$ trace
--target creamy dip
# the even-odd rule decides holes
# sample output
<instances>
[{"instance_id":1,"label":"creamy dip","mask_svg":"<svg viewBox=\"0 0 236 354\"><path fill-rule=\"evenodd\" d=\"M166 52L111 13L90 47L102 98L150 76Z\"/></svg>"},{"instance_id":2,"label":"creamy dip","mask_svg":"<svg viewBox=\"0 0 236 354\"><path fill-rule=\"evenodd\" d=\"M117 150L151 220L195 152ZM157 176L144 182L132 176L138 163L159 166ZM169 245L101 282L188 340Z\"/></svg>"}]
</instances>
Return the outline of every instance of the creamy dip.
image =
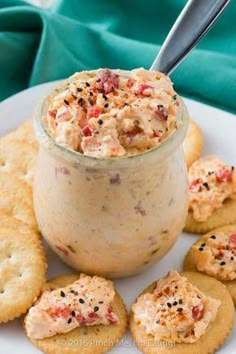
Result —
<instances>
[{"instance_id":1,"label":"creamy dip","mask_svg":"<svg viewBox=\"0 0 236 354\"><path fill-rule=\"evenodd\" d=\"M195 264L198 270L212 276L217 278L222 281L228 281L236 279L236 226L231 226L231 231L227 232L223 231L215 233L211 235L205 237L204 241L200 240L192 246L191 251L192 256Z\"/></svg>"},{"instance_id":2,"label":"creamy dip","mask_svg":"<svg viewBox=\"0 0 236 354\"><path fill-rule=\"evenodd\" d=\"M58 144L77 151L89 156L104 158L130 155L139 153L160 145L176 128L176 116L179 104L176 93L169 78L160 72L151 72L141 68L130 71L128 76L124 76L120 70L101 69L85 78L82 73L77 73L71 77L67 85L63 91L58 90L53 97L44 120L49 132Z\"/></svg>"},{"instance_id":3,"label":"creamy dip","mask_svg":"<svg viewBox=\"0 0 236 354\"><path fill-rule=\"evenodd\" d=\"M115 295L115 291L112 282L96 276L92 277L84 275L81 275L79 280L64 288L60 288L52 291L44 291L42 295L35 305L30 308L25 322L28 335L32 338L39 339L50 337L56 334L66 333L78 327L85 326L117 324L119 320L117 316L112 309L112 304Z\"/></svg>"},{"instance_id":4,"label":"creamy dip","mask_svg":"<svg viewBox=\"0 0 236 354\"><path fill-rule=\"evenodd\" d=\"M127 72L117 70L101 69L97 71L77 73L47 99L37 113L36 122L36 131L40 144L38 164L35 180L34 197L37 220L43 235L56 253L68 264L81 271L111 277L119 277L133 274L142 270L164 255L175 242L184 225L188 204L187 195L188 191L187 178L182 145L187 129L187 113L184 106L176 95L169 79L160 73L139 69Z\"/></svg>"}]
</instances>

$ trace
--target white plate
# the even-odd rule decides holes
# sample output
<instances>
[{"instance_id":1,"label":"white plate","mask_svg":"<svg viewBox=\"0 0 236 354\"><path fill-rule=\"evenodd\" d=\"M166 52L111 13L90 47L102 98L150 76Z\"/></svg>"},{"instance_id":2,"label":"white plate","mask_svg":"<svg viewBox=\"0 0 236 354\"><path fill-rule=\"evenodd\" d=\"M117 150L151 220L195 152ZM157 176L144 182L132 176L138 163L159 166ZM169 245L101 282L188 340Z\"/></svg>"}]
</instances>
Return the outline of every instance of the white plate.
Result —
<instances>
[{"instance_id":1,"label":"white plate","mask_svg":"<svg viewBox=\"0 0 236 354\"><path fill-rule=\"evenodd\" d=\"M189 109L190 116L196 120L203 129L205 141L204 154L209 153L214 153L232 165L236 163L235 137L236 135L236 117L231 114L191 100L186 99L185 101ZM181 270L181 266L184 255L190 246L195 240L196 236L183 233L173 248L164 259L140 275L134 276L127 279L115 281L115 285L125 301L128 308L143 288L159 277L165 275L170 268ZM17 127L18 124L31 116L38 99L50 89L56 83L46 83L21 92L0 103L0 136ZM0 326L0 353L7 354L32 354L41 353L28 340L24 333L19 320L16 320ZM46 246L49 266L48 273L49 277L72 271L62 263ZM139 350L133 346L132 341L128 332L123 338L119 345L110 352L113 353L128 353L130 354L139 353ZM236 326L222 348L217 352L221 354L235 354L236 349Z\"/></svg>"}]
</instances>

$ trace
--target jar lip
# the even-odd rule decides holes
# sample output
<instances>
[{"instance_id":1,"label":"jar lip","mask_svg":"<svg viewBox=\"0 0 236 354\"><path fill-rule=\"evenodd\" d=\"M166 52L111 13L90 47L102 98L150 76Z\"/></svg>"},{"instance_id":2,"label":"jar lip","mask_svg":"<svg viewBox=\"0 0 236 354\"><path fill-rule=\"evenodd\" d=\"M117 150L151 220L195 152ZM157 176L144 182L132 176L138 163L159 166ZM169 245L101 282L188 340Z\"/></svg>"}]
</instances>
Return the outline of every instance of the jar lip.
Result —
<instances>
[{"instance_id":1,"label":"jar lip","mask_svg":"<svg viewBox=\"0 0 236 354\"><path fill-rule=\"evenodd\" d=\"M178 128L171 134L159 145L149 150L147 150L137 154L114 157L104 158L89 156L68 148L62 145L58 144L54 138L50 135L42 119L44 106L46 102L52 91L51 90L48 94L41 99L36 108L36 111L34 115L34 128L36 136L39 141L41 140L49 146L53 146L57 148L60 152L73 158L79 162L80 161L103 164L104 163L112 162L116 163L124 161L131 161L137 160L142 158L159 152L159 154L166 150L169 146L173 144L177 147L184 139L187 132L189 119L188 112L185 104L180 96L177 96L177 100L176 100L179 104L179 108L176 121L180 123Z\"/></svg>"}]
</instances>

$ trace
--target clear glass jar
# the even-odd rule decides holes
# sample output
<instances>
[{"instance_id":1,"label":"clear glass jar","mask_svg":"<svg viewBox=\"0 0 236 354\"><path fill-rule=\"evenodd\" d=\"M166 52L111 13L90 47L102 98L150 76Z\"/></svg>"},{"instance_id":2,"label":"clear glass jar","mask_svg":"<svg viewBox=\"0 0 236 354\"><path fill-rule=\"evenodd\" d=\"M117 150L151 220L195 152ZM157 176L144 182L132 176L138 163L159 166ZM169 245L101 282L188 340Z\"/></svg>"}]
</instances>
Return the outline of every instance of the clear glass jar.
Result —
<instances>
[{"instance_id":1,"label":"clear glass jar","mask_svg":"<svg viewBox=\"0 0 236 354\"><path fill-rule=\"evenodd\" d=\"M133 156L102 159L86 156L58 145L47 132L42 121L42 117L47 110L48 102L47 97L39 106L35 114L35 128L40 146L38 163L34 188L34 201L37 220L42 234L51 247L65 263L82 272L97 274L112 278L128 276L140 272L150 265L163 257L174 244L184 225L188 207L188 189L187 176L182 145L188 126L188 114L186 108L180 98L180 112L177 118L181 126L165 141L158 147L144 153Z\"/></svg>"}]
</instances>

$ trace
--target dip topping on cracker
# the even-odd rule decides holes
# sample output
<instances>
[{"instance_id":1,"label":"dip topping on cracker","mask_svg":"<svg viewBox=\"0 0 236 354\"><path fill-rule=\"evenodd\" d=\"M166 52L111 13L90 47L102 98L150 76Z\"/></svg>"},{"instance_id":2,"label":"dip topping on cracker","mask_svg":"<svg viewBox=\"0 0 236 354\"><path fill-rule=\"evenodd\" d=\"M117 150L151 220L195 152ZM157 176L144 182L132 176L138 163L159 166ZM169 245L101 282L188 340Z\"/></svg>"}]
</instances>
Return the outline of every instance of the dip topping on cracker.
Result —
<instances>
[{"instance_id":1,"label":"dip topping on cracker","mask_svg":"<svg viewBox=\"0 0 236 354\"><path fill-rule=\"evenodd\" d=\"M210 235L203 243L201 239L191 247L191 254L193 258L195 264L198 270L217 278L223 281L232 280L236 279L236 227L234 232L227 233L222 231L215 234Z\"/></svg>"},{"instance_id":2,"label":"dip topping on cracker","mask_svg":"<svg viewBox=\"0 0 236 354\"><path fill-rule=\"evenodd\" d=\"M115 291L112 282L97 276L92 276L82 275L79 279L69 286L51 291L44 291L41 297L35 305L30 310L26 318L28 335L32 338L39 339L47 338L60 333L66 333L80 326L90 326L102 324L104 325L115 324L119 322L117 315L113 312L112 303L115 295Z\"/></svg>"},{"instance_id":3,"label":"dip topping on cracker","mask_svg":"<svg viewBox=\"0 0 236 354\"><path fill-rule=\"evenodd\" d=\"M47 114L44 118L49 134L61 145L89 156L105 158L136 154L148 150L157 146L176 130L176 118L179 104L176 93L169 78L160 72L152 72L139 68L126 73L119 70L101 69L97 71L77 73L70 78L67 87L62 91L56 90L55 95L51 98Z\"/></svg>"},{"instance_id":4,"label":"dip topping on cracker","mask_svg":"<svg viewBox=\"0 0 236 354\"><path fill-rule=\"evenodd\" d=\"M221 207L223 203L226 199L235 197L236 189L236 174L233 167L230 166L220 160L216 156L210 155L202 158L193 163L189 169L189 187L190 193L189 210L193 212L193 216L196 221L203 222L207 220L212 215L213 211Z\"/></svg>"},{"instance_id":5,"label":"dip topping on cracker","mask_svg":"<svg viewBox=\"0 0 236 354\"><path fill-rule=\"evenodd\" d=\"M210 297L201 292L198 288L190 283L185 277L181 277L177 271L170 271L166 276L157 281L155 288L153 293L146 293L140 296L132 307L135 322L144 326L146 333L155 337L155 339L161 339L172 340L179 343L195 343L206 331L208 326L215 318L221 302Z\"/></svg>"}]
</instances>

